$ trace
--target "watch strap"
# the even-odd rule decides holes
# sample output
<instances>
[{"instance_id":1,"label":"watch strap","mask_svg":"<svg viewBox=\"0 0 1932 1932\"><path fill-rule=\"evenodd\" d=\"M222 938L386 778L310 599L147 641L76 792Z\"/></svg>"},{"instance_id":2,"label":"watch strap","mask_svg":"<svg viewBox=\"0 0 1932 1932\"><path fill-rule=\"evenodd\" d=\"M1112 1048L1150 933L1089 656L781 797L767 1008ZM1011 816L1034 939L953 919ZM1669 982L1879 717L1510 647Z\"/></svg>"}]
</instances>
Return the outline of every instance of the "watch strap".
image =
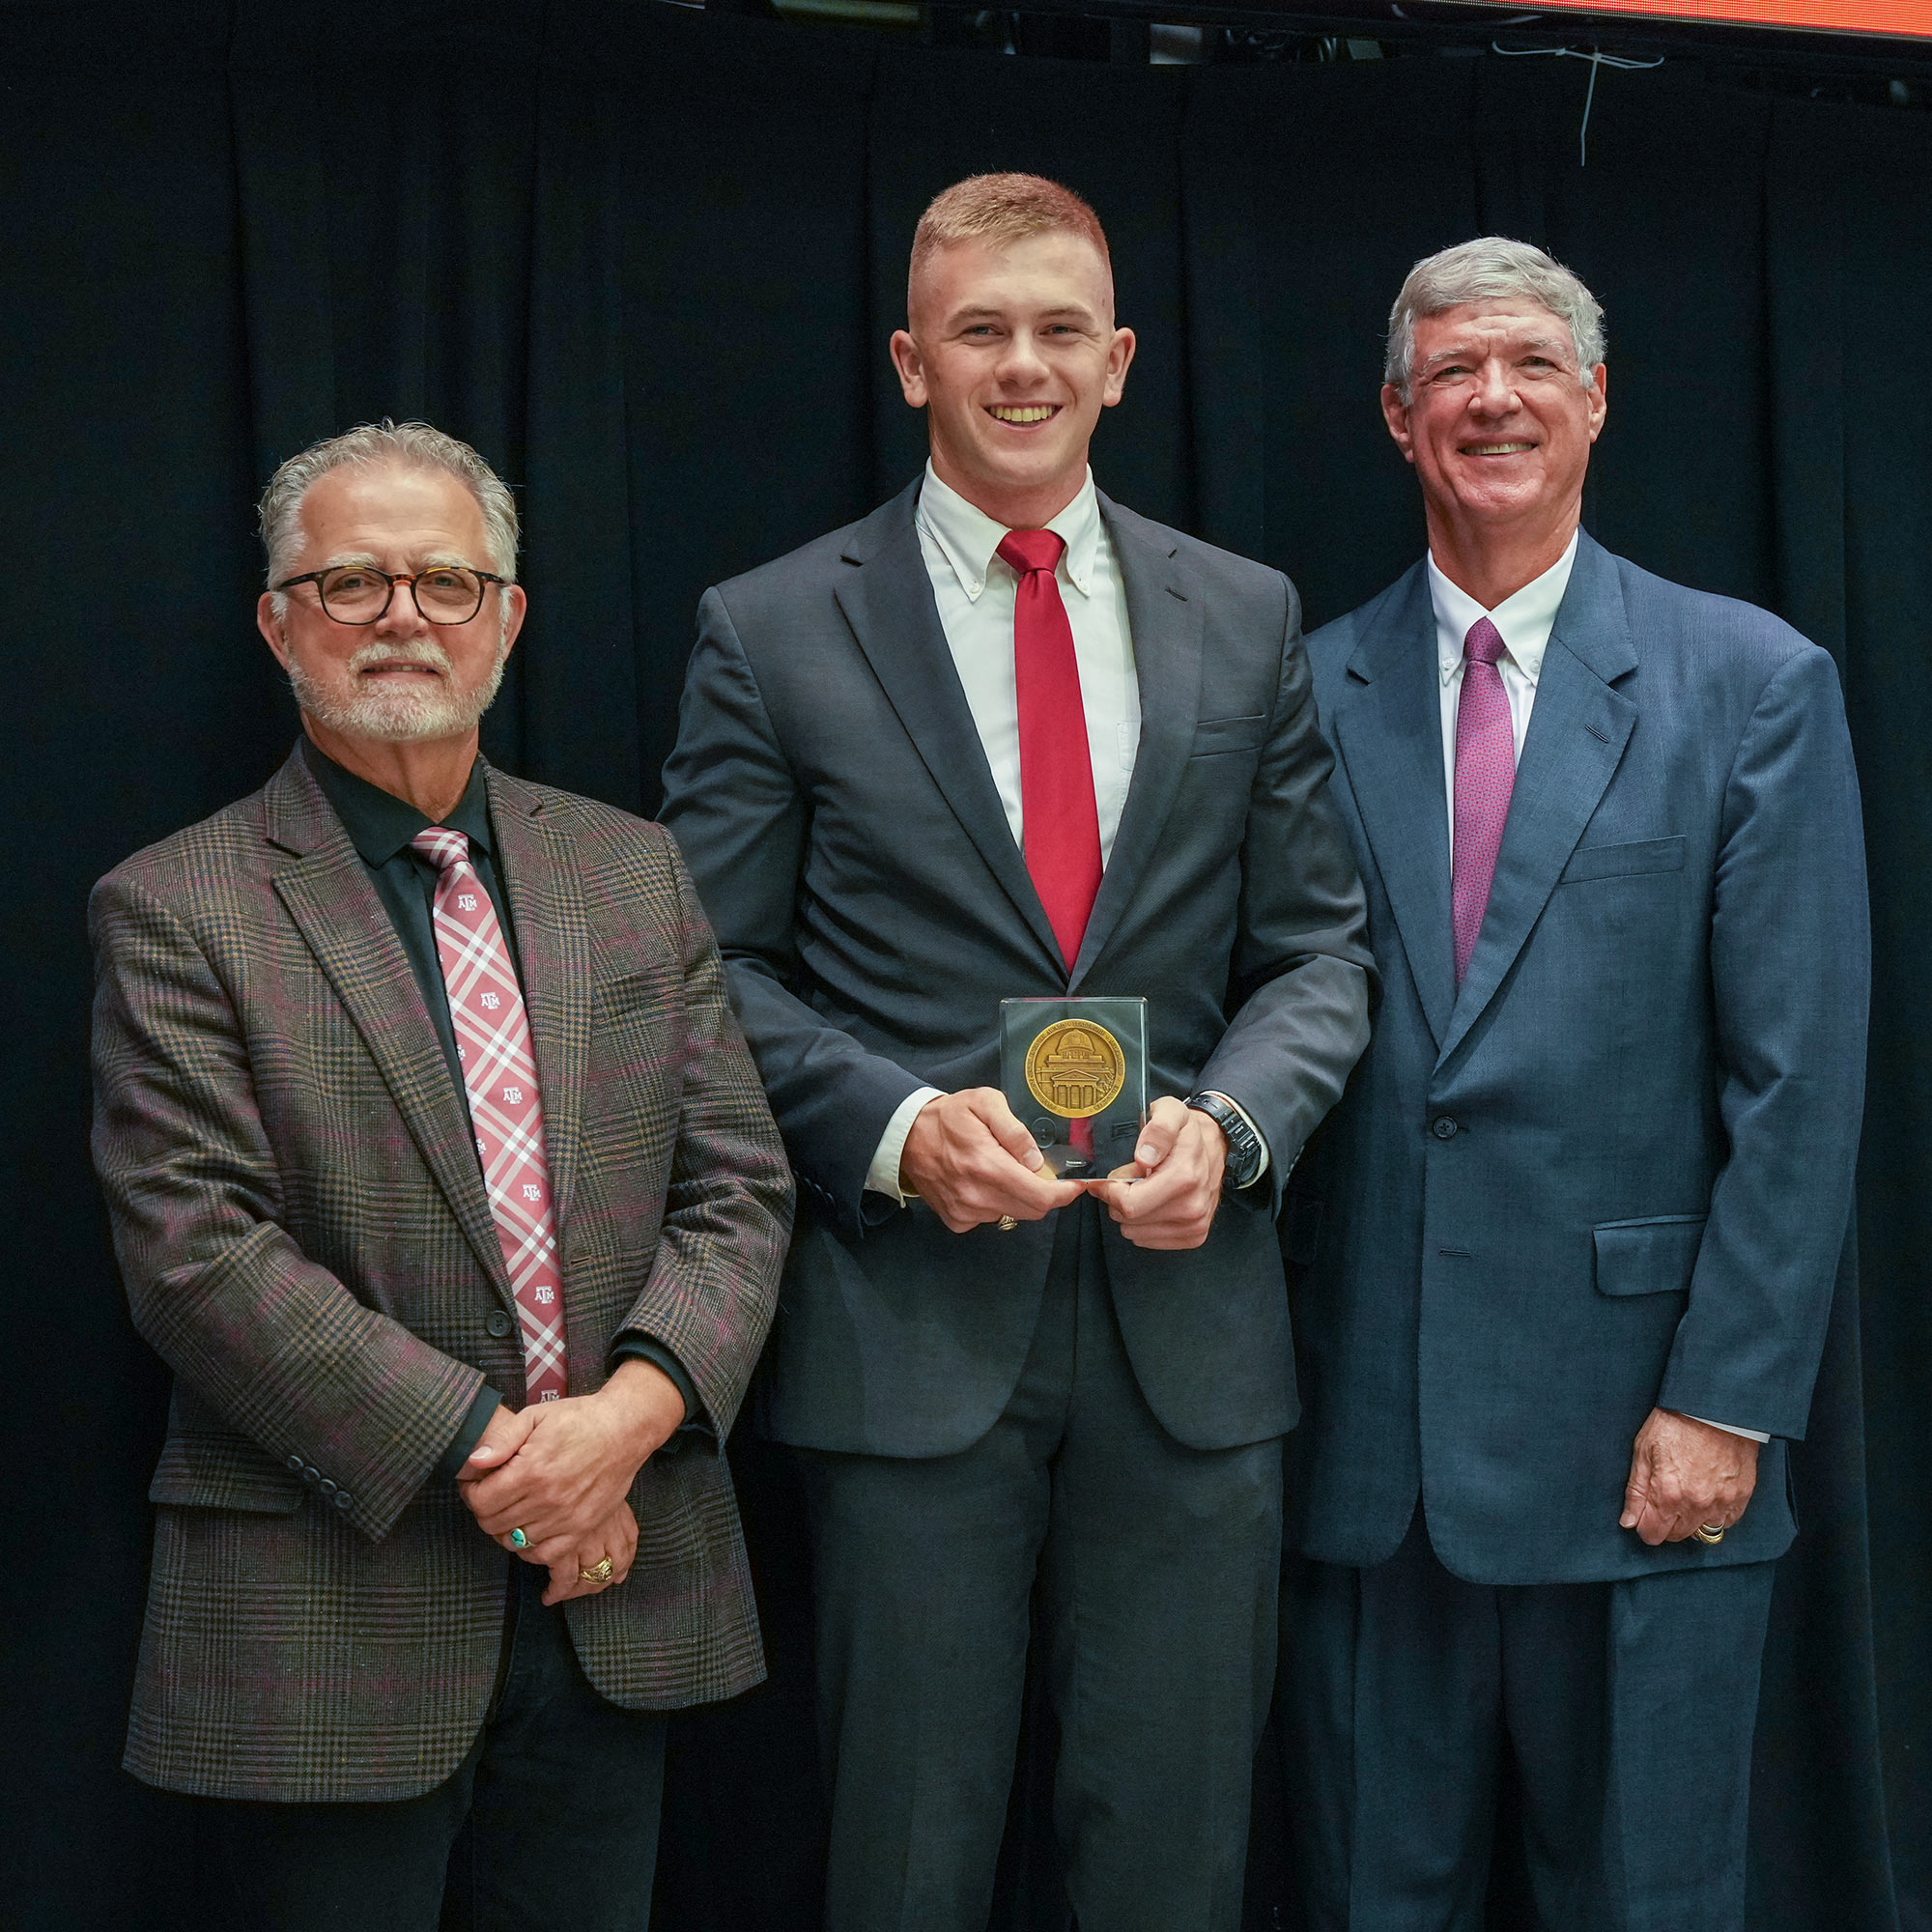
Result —
<instances>
[{"instance_id":1,"label":"watch strap","mask_svg":"<svg viewBox=\"0 0 1932 1932\"><path fill-rule=\"evenodd\" d=\"M1211 1118L1222 1130L1229 1150L1223 1179L1223 1192L1236 1193L1253 1183L1262 1170L1264 1151L1258 1135L1240 1111L1219 1094L1202 1092L1188 1096L1185 1105Z\"/></svg>"}]
</instances>

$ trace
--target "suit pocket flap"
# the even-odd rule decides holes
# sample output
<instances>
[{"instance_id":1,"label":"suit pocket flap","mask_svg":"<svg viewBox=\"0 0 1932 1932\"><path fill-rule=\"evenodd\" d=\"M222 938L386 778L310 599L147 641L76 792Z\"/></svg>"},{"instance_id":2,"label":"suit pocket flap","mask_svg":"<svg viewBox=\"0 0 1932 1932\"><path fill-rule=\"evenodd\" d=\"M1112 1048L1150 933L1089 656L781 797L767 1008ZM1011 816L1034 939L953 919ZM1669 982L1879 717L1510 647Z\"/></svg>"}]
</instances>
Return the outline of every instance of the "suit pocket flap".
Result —
<instances>
[{"instance_id":1,"label":"suit pocket flap","mask_svg":"<svg viewBox=\"0 0 1932 1932\"><path fill-rule=\"evenodd\" d=\"M1596 1287L1605 1295L1629 1296L1688 1290L1708 1217L1698 1214L1655 1217L1599 1225L1594 1230Z\"/></svg>"},{"instance_id":2,"label":"suit pocket flap","mask_svg":"<svg viewBox=\"0 0 1932 1932\"><path fill-rule=\"evenodd\" d=\"M1561 876L1562 884L1642 873L1682 870L1685 860L1685 838L1682 835L1658 839L1584 847L1576 850Z\"/></svg>"},{"instance_id":3,"label":"suit pocket flap","mask_svg":"<svg viewBox=\"0 0 1932 1932\"><path fill-rule=\"evenodd\" d=\"M1196 757L1256 749L1262 742L1266 722L1265 713L1197 722L1190 755Z\"/></svg>"},{"instance_id":4,"label":"suit pocket flap","mask_svg":"<svg viewBox=\"0 0 1932 1932\"><path fill-rule=\"evenodd\" d=\"M298 1475L274 1463L257 1445L239 1436L206 1436L175 1435L166 1441L148 1492L150 1501L173 1506L220 1508L274 1514L292 1514L303 1501L304 1486Z\"/></svg>"}]
</instances>

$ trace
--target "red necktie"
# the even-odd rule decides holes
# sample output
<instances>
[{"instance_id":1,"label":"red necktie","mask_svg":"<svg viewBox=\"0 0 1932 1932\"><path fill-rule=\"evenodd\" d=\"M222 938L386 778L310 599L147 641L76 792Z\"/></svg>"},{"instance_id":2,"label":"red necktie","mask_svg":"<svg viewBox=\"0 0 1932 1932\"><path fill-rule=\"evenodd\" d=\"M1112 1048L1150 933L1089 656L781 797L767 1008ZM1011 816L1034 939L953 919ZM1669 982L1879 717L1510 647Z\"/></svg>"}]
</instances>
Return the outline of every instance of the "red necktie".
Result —
<instances>
[{"instance_id":1,"label":"red necktie","mask_svg":"<svg viewBox=\"0 0 1932 1932\"><path fill-rule=\"evenodd\" d=\"M1457 984L1461 986L1483 923L1513 788L1516 765L1513 726L1508 697L1496 667L1505 642L1487 615L1471 626L1465 638L1465 662L1459 699L1454 775L1454 852L1452 881L1452 916Z\"/></svg>"},{"instance_id":2,"label":"red necktie","mask_svg":"<svg viewBox=\"0 0 1932 1932\"><path fill-rule=\"evenodd\" d=\"M1054 574L1065 545L1059 535L1047 529L1009 530L996 552L1018 575L1014 613L1014 645L1025 862L1069 971L1075 962L1101 878L1101 855L1087 724L1071 630Z\"/></svg>"},{"instance_id":3,"label":"red necktie","mask_svg":"<svg viewBox=\"0 0 1932 1932\"><path fill-rule=\"evenodd\" d=\"M537 1076L524 999L493 903L470 861L467 835L436 827L416 835L411 845L440 867L432 921L486 1189L519 1313L527 1403L555 1401L567 1392L564 1314Z\"/></svg>"}]
</instances>

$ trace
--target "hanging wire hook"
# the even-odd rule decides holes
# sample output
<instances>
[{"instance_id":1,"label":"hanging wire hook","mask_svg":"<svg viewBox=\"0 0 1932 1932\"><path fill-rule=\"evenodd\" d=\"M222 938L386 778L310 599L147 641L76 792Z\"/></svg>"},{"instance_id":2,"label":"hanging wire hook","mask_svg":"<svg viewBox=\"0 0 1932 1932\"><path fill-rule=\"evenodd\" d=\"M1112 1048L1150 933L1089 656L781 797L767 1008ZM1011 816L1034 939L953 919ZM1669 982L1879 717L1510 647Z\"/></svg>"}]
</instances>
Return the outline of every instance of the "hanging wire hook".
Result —
<instances>
[{"instance_id":1,"label":"hanging wire hook","mask_svg":"<svg viewBox=\"0 0 1932 1932\"><path fill-rule=\"evenodd\" d=\"M1549 57L1587 60L1592 67L1579 129L1579 168L1587 167L1587 132L1600 67L1605 66L1624 71L1642 71L1658 68L1664 64L1663 58L1646 61L1621 56L1605 54L1596 47L1586 53L1566 46L1532 48L1506 48L1492 41L1492 51L1504 57Z\"/></svg>"}]
</instances>

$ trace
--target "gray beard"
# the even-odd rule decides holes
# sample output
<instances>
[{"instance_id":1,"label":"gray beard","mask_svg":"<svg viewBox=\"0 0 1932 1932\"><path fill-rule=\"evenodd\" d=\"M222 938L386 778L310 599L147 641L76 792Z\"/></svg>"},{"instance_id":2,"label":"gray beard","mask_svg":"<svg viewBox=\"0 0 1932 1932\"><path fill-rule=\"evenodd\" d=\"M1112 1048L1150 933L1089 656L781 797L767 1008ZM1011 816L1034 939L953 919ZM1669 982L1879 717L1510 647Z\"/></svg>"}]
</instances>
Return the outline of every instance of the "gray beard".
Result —
<instances>
[{"instance_id":1,"label":"gray beard","mask_svg":"<svg viewBox=\"0 0 1932 1932\"><path fill-rule=\"evenodd\" d=\"M466 691L443 684L428 689L352 689L347 696L324 688L292 659L288 668L289 680L299 709L329 729L344 736L387 743L420 742L458 736L475 726L496 697L507 659L507 650L500 644L487 679ZM448 657L439 651L419 658L447 670ZM394 656L394 651L372 645L367 648L373 656Z\"/></svg>"}]
</instances>

